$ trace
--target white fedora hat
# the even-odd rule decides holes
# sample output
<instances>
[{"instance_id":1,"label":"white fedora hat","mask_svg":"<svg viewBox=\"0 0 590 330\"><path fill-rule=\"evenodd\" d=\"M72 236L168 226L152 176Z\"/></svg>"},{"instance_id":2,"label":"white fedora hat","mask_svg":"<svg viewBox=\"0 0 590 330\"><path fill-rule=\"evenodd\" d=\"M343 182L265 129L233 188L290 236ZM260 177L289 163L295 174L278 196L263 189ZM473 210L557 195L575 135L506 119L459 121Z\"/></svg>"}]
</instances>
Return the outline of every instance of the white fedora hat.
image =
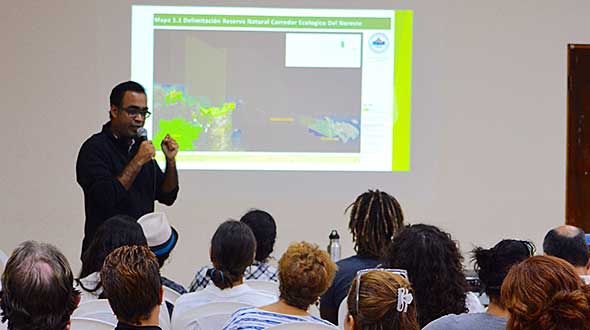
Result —
<instances>
[{"instance_id":1,"label":"white fedora hat","mask_svg":"<svg viewBox=\"0 0 590 330\"><path fill-rule=\"evenodd\" d=\"M171 251L176 245L178 238L178 232L170 225L165 213L159 212L144 214L137 222L140 224L146 237L148 245L153 252L157 256L163 255Z\"/></svg>"}]
</instances>

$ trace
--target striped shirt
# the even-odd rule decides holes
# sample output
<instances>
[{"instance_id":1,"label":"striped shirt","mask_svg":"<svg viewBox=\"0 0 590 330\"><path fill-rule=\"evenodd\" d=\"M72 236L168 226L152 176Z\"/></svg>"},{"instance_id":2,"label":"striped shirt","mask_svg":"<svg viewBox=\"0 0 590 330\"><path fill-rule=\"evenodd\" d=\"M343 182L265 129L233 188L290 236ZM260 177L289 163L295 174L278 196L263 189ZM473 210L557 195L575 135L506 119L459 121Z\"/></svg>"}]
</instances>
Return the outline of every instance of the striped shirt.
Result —
<instances>
[{"instance_id":1,"label":"striped shirt","mask_svg":"<svg viewBox=\"0 0 590 330\"><path fill-rule=\"evenodd\" d=\"M303 316L291 315L278 313L262 310L258 308L243 308L234 313L224 327L223 330L263 330L272 326L289 323L304 322L310 322L322 324L334 327L334 325L327 321L311 315Z\"/></svg>"}]
</instances>

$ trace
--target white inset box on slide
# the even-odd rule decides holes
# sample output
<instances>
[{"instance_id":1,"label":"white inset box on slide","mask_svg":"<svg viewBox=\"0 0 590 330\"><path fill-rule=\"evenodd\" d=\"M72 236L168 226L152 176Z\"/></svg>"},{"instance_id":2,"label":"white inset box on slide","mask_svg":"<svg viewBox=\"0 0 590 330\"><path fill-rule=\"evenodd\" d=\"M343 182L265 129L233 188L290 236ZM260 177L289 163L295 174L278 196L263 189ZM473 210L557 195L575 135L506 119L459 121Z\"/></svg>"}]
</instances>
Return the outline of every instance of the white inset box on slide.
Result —
<instances>
[{"instance_id":1,"label":"white inset box on slide","mask_svg":"<svg viewBox=\"0 0 590 330\"><path fill-rule=\"evenodd\" d=\"M333 68L361 68L361 47L362 39L361 34L316 33L287 33L285 41L285 67L292 67Z\"/></svg>"}]
</instances>

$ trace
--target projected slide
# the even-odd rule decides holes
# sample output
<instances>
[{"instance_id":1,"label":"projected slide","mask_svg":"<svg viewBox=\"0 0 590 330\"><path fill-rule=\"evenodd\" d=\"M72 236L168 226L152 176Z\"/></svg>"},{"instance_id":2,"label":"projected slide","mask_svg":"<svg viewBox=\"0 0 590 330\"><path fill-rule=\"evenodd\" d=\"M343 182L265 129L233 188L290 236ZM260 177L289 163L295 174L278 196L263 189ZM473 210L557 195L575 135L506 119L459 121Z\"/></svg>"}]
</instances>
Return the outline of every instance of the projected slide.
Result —
<instances>
[{"instance_id":1,"label":"projected slide","mask_svg":"<svg viewBox=\"0 0 590 330\"><path fill-rule=\"evenodd\" d=\"M179 169L237 170L400 171L409 171L409 155L411 63L411 33L412 13L407 11L375 10L331 10L206 7L133 6L132 41L132 79L145 85L153 114L145 125L156 146L166 134L170 134L178 141L180 149L177 161ZM158 152L158 161L163 161L162 153Z\"/></svg>"}]
</instances>

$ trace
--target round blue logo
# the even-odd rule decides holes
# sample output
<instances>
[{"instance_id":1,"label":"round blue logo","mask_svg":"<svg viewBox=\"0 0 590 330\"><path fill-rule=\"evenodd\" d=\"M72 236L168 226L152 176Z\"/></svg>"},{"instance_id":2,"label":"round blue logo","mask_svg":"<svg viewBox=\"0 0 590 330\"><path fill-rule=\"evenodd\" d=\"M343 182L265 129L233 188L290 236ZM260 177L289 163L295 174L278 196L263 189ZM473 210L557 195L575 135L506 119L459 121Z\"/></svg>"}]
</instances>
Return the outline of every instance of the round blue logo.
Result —
<instances>
[{"instance_id":1,"label":"round blue logo","mask_svg":"<svg viewBox=\"0 0 590 330\"><path fill-rule=\"evenodd\" d=\"M389 41L387 37L382 33L376 33L369 38L369 46L374 52L378 53L382 53L386 51L388 49L389 45Z\"/></svg>"}]
</instances>

